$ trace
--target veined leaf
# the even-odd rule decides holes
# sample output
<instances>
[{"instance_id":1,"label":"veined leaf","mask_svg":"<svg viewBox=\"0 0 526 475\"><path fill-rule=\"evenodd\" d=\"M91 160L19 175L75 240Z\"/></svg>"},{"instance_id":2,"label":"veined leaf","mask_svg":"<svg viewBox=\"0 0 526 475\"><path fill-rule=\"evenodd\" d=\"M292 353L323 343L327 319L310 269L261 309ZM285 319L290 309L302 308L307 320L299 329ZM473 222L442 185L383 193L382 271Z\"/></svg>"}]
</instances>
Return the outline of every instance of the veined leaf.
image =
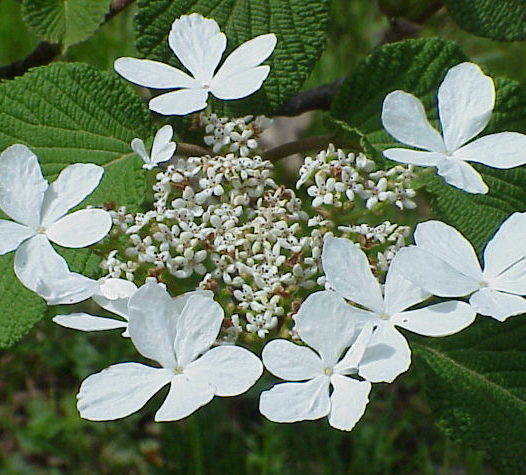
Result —
<instances>
[{"instance_id":1,"label":"veined leaf","mask_svg":"<svg viewBox=\"0 0 526 475\"><path fill-rule=\"evenodd\" d=\"M170 63L182 67L169 48L167 38L173 21L181 15L196 12L216 20L228 38L228 53L243 42L264 33L275 33L278 38L277 46L271 57L264 64L271 65L271 72L262 89L248 99L228 102L229 114L236 115L263 113L270 114L297 92L311 71L323 48L325 43L329 4L327 0L140 0L136 17L137 48L146 58ZM214 108L220 110L224 102Z\"/></svg>"},{"instance_id":2,"label":"veined leaf","mask_svg":"<svg viewBox=\"0 0 526 475\"><path fill-rule=\"evenodd\" d=\"M150 114L138 96L115 75L97 70L87 65L55 63L48 66L37 68L20 78L0 84L0 151L15 143L26 144L38 156L45 176L48 180L53 181L61 170L72 163L94 163L103 167L105 171L101 184L79 207L89 204L98 206L110 202L135 210L143 202L145 190L145 181L140 159L133 154L129 144L134 137L146 138L152 134ZM41 318L44 307L40 298L25 289L12 272L12 253L0 260L1 266L0 302L5 303L0 319L0 345L12 344L26 333L34 322ZM73 270L94 277L98 274L98 258L87 249L71 250L60 250ZM23 304L10 306L7 302L14 302L20 294Z\"/></svg>"},{"instance_id":3,"label":"veined leaf","mask_svg":"<svg viewBox=\"0 0 526 475\"><path fill-rule=\"evenodd\" d=\"M102 22L109 9L110 1L106 0L24 0L22 8L23 18L29 28L40 38L53 43L59 43L67 47L86 39L93 34Z\"/></svg>"},{"instance_id":4,"label":"veined leaf","mask_svg":"<svg viewBox=\"0 0 526 475\"><path fill-rule=\"evenodd\" d=\"M514 41L526 39L526 0L444 0L449 13L461 28L475 35L489 38L500 41Z\"/></svg>"}]
</instances>

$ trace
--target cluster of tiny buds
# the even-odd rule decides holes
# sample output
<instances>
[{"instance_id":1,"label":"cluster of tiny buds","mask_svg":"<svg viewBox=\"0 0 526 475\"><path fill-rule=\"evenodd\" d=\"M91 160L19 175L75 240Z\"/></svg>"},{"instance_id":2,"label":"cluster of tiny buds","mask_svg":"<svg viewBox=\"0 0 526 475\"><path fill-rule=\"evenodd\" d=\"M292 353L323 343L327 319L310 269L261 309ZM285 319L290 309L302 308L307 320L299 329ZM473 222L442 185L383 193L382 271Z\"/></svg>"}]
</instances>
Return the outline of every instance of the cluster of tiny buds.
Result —
<instances>
[{"instance_id":1,"label":"cluster of tiny buds","mask_svg":"<svg viewBox=\"0 0 526 475\"><path fill-rule=\"evenodd\" d=\"M411 209L417 207L413 199L416 193L410 186L414 177L413 166L398 165L386 170L375 170L376 166L374 162L362 154L346 153L330 144L328 148L317 154L315 158L307 156L299 172L300 177L295 187L299 188L307 183L315 183L307 188L308 195L312 197L312 207L317 208L323 205L329 205L335 207L342 207L345 201L352 202L358 197L364 200L366 208L372 210L379 202L394 203L400 209Z\"/></svg>"},{"instance_id":2,"label":"cluster of tiny buds","mask_svg":"<svg viewBox=\"0 0 526 475\"><path fill-rule=\"evenodd\" d=\"M255 155L257 151L258 145L257 139L263 131L272 125L272 121L264 116L257 116L254 120L254 117L249 115L242 118L230 119L223 117L219 117L215 114L203 115L200 116L200 124L205 130L205 134L204 140L205 144L211 147L214 153L219 154L234 153L246 157Z\"/></svg>"},{"instance_id":3,"label":"cluster of tiny buds","mask_svg":"<svg viewBox=\"0 0 526 475\"><path fill-rule=\"evenodd\" d=\"M296 311L306 291L326 286L320 262L324 239L336 233L348 236L365 250L380 250L376 255L375 270L385 270L399 248L405 244L408 228L387 222L377 226L360 225L336 228L319 206L325 204L340 207L342 198L352 201L355 194L367 200L367 210L375 205L374 199L391 201L403 208L411 207L410 190L404 187L413 174L410 168L398 167L385 171L374 171L374 163L363 155L346 154L332 146L318 154L316 159L307 158L300 172L298 187L314 177L316 183L307 190L314 198L315 216L309 216L293 190L277 185L272 177L273 165L259 156L258 136L270 122L264 117L234 119L220 118L213 114L200 117L200 124L205 130L205 141L216 153L212 156L176 158L164 169L158 172L153 186L154 200L152 209L144 213L130 214L123 208L110 211L114 224L111 235L115 244L102 263L108 274L141 283L145 280L169 281L171 276L177 279L177 293L196 289L214 290L225 309L227 317L221 337L222 341L234 341L242 335L256 335L262 339Z\"/></svg>"}]
</instances>

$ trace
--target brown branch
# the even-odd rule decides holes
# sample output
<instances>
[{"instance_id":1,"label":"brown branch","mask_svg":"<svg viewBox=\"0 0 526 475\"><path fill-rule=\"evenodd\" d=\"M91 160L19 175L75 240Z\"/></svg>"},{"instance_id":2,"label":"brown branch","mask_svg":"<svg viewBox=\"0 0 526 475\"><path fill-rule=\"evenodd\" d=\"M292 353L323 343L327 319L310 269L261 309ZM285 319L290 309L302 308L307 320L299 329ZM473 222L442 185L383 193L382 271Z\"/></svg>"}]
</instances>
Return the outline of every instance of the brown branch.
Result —
<instances>
[{"instance_id":1,"label":"brown branch","mask_svg":"<svg viewBox=\"0 0 526 475\"><path fill-rule=\"evenodd\" d=\"M178 142L177 144L176 155L188 157L193 156L197 157L200 156L210 155L214 155L212 151L208 149L194 144L184 143Z\"/></svg>"},{"instance_id":2,"label":"brown branch","mask_svg":"<svg viewBox=\"0 0 526 475\"><path fill-rule=\"evenodd\" d=\"M328 135L307 137L275 147L262 153L262 159L275 162L294 154L299 153L305 153L314 150L318 151L327 147L331 143L337 147L351 149L357 151L361 151L361 147L357 142L347 139L336 138L332 133Z\"/></svg>"},{"instance_id":3,"label":"brown branch","mask_svg":"<svg viewBox=\"0 0 526 475\"><path fill-rule=\"evenodd\" d=\"M317 110L329 110L331 106L333 97L337 90L343 82L345 78L340 78L332 83L323 85L319 87L309 90L300 92L277 110L275 115L280 116L296 116L308 111Z\"/></svg>"},{"instance_id":4,"label":"brown branch","mask_svg":"<svg viewBox=\"0 0 526 475\"><path fill-rule=\"evenodd\" d=\"M48 64L61 54L62 50L61 45L45 41L41 41L29 55L22 60L14 62L5 66L0 67L0 79L11 79L24 74L31 68ZM105 23L134 2L136 0L113 0L109 10L104 19L103 23Z\"/></svg>"}]
</instances>

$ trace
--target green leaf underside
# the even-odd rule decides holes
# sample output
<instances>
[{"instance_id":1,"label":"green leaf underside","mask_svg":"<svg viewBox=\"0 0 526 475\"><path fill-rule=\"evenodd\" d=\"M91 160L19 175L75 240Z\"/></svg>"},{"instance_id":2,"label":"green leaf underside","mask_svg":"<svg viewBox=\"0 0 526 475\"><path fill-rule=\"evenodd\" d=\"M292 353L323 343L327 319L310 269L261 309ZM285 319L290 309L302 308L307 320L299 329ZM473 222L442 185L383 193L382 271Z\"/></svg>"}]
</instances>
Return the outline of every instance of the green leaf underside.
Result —
<instances>
[{"instance_id":1,"label":"green leaf underside","mask_svg":"<svg viewBox=\"0 0 526 475\"><path fill-rule=\"evenodd\" d=\"M478 317L475 324L457 335L446 338L413 338L413 349L418 357L415 362L422 370L430 404L434 409L440 425L450 437L486 451L499 469L504 467L512 474L524 461L524 448L526 412L526 316L518 316L505 323L494 322L488 317ZM452 43L437 39L420 39L387 45L377 50L360 64L335 97L331 113L333 118L346 124L362 136L362 146L378 160L383 160L382 151L388 148L402 146L383 130L380 116L383 100L388 93L397 89L412 93L423 101L430 123L439 128L436 106L436 91L449 68L466 60L461 50ZM488 195L471 195L448 185L430 168L422 174L426 189L431 195L431 203L435 217L455 227L471 241L480 255L485 244L508 214L526 209L526 170L522 167L509 170L499 170L476 165L491 190ZM504 131L526 132L526 93L514 80L496 80L497 92L496 108L490 123L481 135Z\"/></svg>"},{"instance_id":2,"label":"green leaf underside","mask_svg":"<svg viewBox=\"0 0 526 475\"><path fill-rule=\"evenodd\" d=\"M475 35L489 38L500 41L513 41L526 39L526 0L444 0L449 13L461 28Z\"/></svg>"},{"instance_id":3,"label":"green leaf underside","mask_svg":"<svg viewBox=\"0 0 526 475\"><path fill-rule=\"evenodd\" d=\"M59 43L67 47L84 40L91 36L102 22L109 9L110 0L23 0L22 13L27 26L40 38L53 43Z\"/></svg>"},{"instance_id":4,"label":"green leaf underside","mask_svg":"<svg viewBox=\"0 0 526 475\"><path fill-rule=\"evenodd\" d=\"M526 461L524 447L526 435L526 326L523 316L513 318L504 323L497 322L489 318L479 317L479 322L461 333L447 338L429 339L412 345L418 366L422 373L428 392L430 404L438 419L438 424L447 435L458 442L464 442L486 451L500 473L523 474Z\"/></svg>"},{"instance_id":5,"label":"green leaf underside","mask_svg":"<svg viewBox=\"0 0 526 475\"><path fill-rule=\"evenodd\" d=\"M227 52L223 58L238 45L258 35L274 32L278 38L277 46L271 57L264 64L271 65L271 72L262 89L249 98L236 101L216 101L213 109L219 113L235 115L262 113L270 114L297 92L311 71L325 44L329 4L327 0L140 0L135 22L137 33L137 49L146 58L170 63L180 68L181 66L168 46L167 38L173 21L181 15L195 12L216 20L228 38Z\"/></svg>"},{"instance_id":6,"label":"green leaf underside","mask_svg":"<svg viewBox=\"0 0 526 475\"><path fill-rule=\"evenodd\" d=\"M144 198L145 182L140 159L131 152L130 143L134 137L148 138L152 133L151 117L147 109L131 88L113 74L99 71L87 65L77 64L54 63L47 66L37 68L20 78L0 84L0 151L15 143L25 144L38 156L45 176L49 181L53 181L62 169L73 163L94 163L103 167L105 171L101 184L79 207L90 205L99 206L107 202L127 206L131 211L136 210ZM21 337L42 314L44 308L39 297L29 292L24 298L33 302L20 308L7 306L1 317L17 323L0 327L0 341L11 344ZM72 270L93 277L99 275L98 258L88 249L60 249L60 253L66 258ZM0 296L0 302L12 301L11 294L27 292L13 275L11 258L2 261L2 278L6 279L10 294ZM41 313L36 315L36 309Z\"/></svg>"},{"instance_id":7,"label":"green leaf underside","mask_svg":"<svg viewBox=\"0 0 526 475\"><path fill-rule=\"evenodd\" d=\"M21 285L14 274L13 265L14 253L6 255L0 256L0 349L6 348L14 344L24 335L42 318L46 308L45 302L35 294Z\"/></svg>"}]
</instances>

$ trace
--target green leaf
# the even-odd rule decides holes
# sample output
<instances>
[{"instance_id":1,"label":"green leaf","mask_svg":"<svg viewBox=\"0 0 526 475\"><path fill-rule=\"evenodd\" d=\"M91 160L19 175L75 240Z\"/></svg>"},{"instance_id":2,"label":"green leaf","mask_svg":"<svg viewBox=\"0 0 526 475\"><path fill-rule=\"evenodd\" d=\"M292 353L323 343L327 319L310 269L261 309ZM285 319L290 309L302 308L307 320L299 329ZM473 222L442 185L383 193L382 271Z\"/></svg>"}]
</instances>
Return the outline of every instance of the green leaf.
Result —
<instances>
[{"instance_id":1,"label":"green leaf","mask_svg":"<svg viewBox=\"0 0 526 475\"><path fill-rule=\"evenodd\" d=\"M526 439L526 342L526 317L519 315L502 324L487 317L478 317L478 323L456 335L445 338L429 338L412 344L417 364L423 377L429 402L438 420L439 427L453 440L485 450L500 474L523 474L526 461L524 446Z\"/></svg>"},{"instance_id":2,"label":"green leaf","mask_svg":"<svg viewBox=\"0 0 526 475\"><path fill-rule=\"evenodd\" d=\"M59 43L67 47L84 40L93 34L102 22L109 9L110 0L23 0L22 12L25 23L38 37L53 43Z\"/></svg>"},{"instance_id":3,"label":"green leaf","mask_svg":"<svg viewBox=\"0 0 526 475\"><path fill-rule=\"evenodd\" d=\"M472 327L450 338L413 338L412 346L417 357L415 362L420 368L425 381L430 405L434 410L440 425L450 437L479 449L486 450L498 468L511 473L523 472L526 411L526 316L513 318L504 324L492 321L489 317L480 317ZM436 104L437 89L448 69L467 58L455 44L437 39L407 40L380 48L358 66L353 74L342 86L334 100L331 112L333 120L348 123L348 129L361 135L362 144L368 153L383 161L382 150L401 145L383 130L380 116L384 97L393 90L400 89L415 95L423 101L429 121L438 128ZM434 168L423 169L422 177L427 190L431 195L434 215L456 228L471 241L479 252L504 219L514 211L526 209L526 170L522 167L509 170L501 170L477 166L490 189L489 195L471 195L447 185L436 173ZM526 132L526 92L512 80L496 80L497 97L494 114L483 134L505 131ZM340 124L338 131L346 131Z\"/></svg>"},{"instance_id":4,"label":"green leaf","mask_svg":"<svg viewBox=\"0 0 526 475\"><path fill-rule=\"evenodd\" d=\"M228 38L228 53L240 44L258 35L272 32L277 35L278 41L275 51L265 63L271 65L271 72L262 89L248 99L228 102L229 114L236 115L262 113L270 114L297 92L311 71L325 44L329 4L327 0L140 0L136 18L137 48L144 57L173 64L181 67L168 46L167 38L173 21L181 15L196 12L216 20ZM220 110L222 106L218 105L216 109Z\"/></svg>"},{"instance_id":5,"label":"green leaf","mask_svg":"<svg viewBox=\"0 0 526 475\"><path fill-rule=\"evenodd\" d=\"M526 39L526 0L444 0L450 14L461 28L475 35L489 38L500 41L513 41Z\"/></svg>"},{"instance_id":6,"label":"green leaf","mask_svg":"<svg viewBox=\"0 0 526 475\"><path fill-rule=\"evenodd\" d=\"M13 265L13 261L14 253L7 255L0 256L0 349L6 348L14 344L25 334L31 329L34 324L42 318L46 308L45 302L35 294L21 285L14 274Z\"/></svg>"},{"instance_id":7,"label":"green leaf","mask_svg":"<svg viewBox=\"0 0 526 475\"><path fill-rule=\"evenodd\" d=\"M44 174L48 180L53 181L61 170L72 163L94 163L103 167L105 171L101 184L79 207L91 204L97 206L110 202L126 206L133 211L142 203L145 193L145 181L140 159L131 151L130 142L135 137L147 138L153 133L150 114L140 99L131 88L113 74L99 71L87 65L55 63L48 66L34 69L23 77L0 84L0 151L15 143L21 143L30 147L39 158ZM12 321L13 325L0 327L0 341L12 343L21 337L42 314L42 305L33 304L20 307L16 306L4 308L2 318ZM97 266L98 259L89 249L71 250L60 249L72 270L95 278L99 270ZM2 267L2 277L10 293L0 296L0 302L10 302L10 295L24 295L27 300L27 292L12 273L12 259L5 261L6 275ZM32 301L41 301L35 295L31 294Z\"/></svg>"}]
</instances>

